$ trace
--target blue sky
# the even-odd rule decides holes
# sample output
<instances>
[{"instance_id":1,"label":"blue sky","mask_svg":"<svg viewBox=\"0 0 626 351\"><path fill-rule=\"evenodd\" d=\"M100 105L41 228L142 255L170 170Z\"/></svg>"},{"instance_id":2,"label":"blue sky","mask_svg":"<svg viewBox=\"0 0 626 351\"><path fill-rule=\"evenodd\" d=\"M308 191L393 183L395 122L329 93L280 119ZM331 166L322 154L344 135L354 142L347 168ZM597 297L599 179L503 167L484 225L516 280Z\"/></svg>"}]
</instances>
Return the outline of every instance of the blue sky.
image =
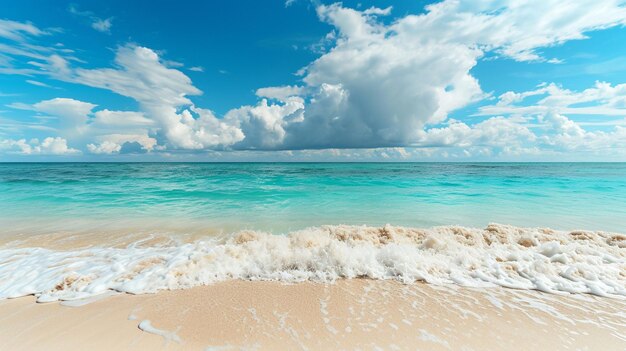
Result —
<instances>
[{"instance_id":1,"label":"blue sky","mask_svg":"<svg viewBox=\"0 0 626 351\"><path fill-rule=\"evenodd\" d=\"M432 4L424 1L292 1L150 1L72 1L22 1L2 10L0 17L0 161L124 161L128 160L207 161L361 161L469 161L626 161L626 6L623 1L580 1L572 5L556 1L443 1Z\"/></svg>"}]
</instances>

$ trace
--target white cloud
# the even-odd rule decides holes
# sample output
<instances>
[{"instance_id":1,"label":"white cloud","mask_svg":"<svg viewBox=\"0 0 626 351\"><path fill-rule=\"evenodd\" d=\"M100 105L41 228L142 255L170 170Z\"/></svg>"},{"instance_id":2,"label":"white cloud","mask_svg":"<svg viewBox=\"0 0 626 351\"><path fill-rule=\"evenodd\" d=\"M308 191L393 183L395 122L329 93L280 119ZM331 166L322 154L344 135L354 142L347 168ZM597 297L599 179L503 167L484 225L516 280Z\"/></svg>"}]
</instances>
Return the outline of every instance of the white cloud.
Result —
<instances>
[{"instance_id":1,"label":"white cloud","mask_svg":"<svg viewBox=\"0 0 626 351\"><path fill-rule=\"evenodd\" d=\"M86 123L89 115L94 107L98 106L97 105L69 98L54 98L54 99L42 101L31 106L36 111L44 113L52 116L59 117L62 126L64 127L68 126L73 127L80 126Z\"/></svg>"},{"instance_id":2,"label":"white cloud","mask_svg":"<svg viewBox=\"0 0 626 351\"><path fill-rule=\"evenodd\" d=\"M617 125L612 131L587 131L578 124L565 116L554 112L550 112L545 115L540 117L540 121L545 122L544 128L552 132L539 138L543 148L550 148L557 151L568 152L576 151L581 153L592 152L600 155L604 155L608 152L625 154L626 148L626 128Z\"/></svg>"},{"instance_id":3,"label":"white cloud","mask_svg":"<svg viewBox=\"0 0 626 351\"><path fill-rule=\"evenodd\" d=\"M74 140L78 137L85 136L88 128L87 123L90 115L92 111L97 105L69 98L55 98L53 99L41 101L32 105L20 104L12 104L11 107L32 110L38 112L44 116L53 118L49 125L53 126L59 133L62 137Z\"/></svg>"},{"instance_id":4,"label":"white cloud","mask_svg":"<svg viewBox=\"0 0 626 351\"><path fill-rule=\"evenodd\" d=\"M134 99L139 103L143 115L153 120L166 139L171 148L198 149L216 147L221 139L232 140L231 129L204 109L200 118L195 119L190 109L181 110L182 107L193 107L188 95L198 95L202 92L192 84L190 78L180 71L166 66L157 53L148 48L132 45L127 45L118 48L115 58L116 68L87 69L83 68L72 68L68 62L58 57L51 64L51 70L58 79L67 81L110 90L114 92Z\"/></svg>"},{"instance_id":5,"label":"white cloud","mask_svg":"<svg viewBox=\"0 0 626 351\"><path fill-rule=\"evenodd\" d=\"M49 47L36 44L39 37L50 35L54 30L52 29L45 31L28 22L20 22L0 19L0 39L7 39L6 43L0 43L0 74L8 74L23 75L31 78L37 75L45 75L48 73L39 69L42 61L46 61L50 55L57 53L61 53L67 49L60 47L53 46ZM23 60L27 60L26 64L21 64ZM68 59L75 59L74 57L68 56Z\"/></svg>"},{"instance_id":6,"label":"white cloud","mask_svg":"<svg viewBox=\"0 0 626 351\"><path fill-rule=\"evenodd\" d=\"M87 18L91 21L91 27L97 31L104 33L110 33L110 28L111 30L113 18L111 17L104 19L98 17L94 15L93 11L83 11L79 9L77 5L70 4L68 8L69 12L75 15Z\"/></svg>"},{"instance_id":7,"label":"white cloud","mask_svg":"<svg viewBox=\"0 0 626 351\"><path fill-rule=\"evenodd\" d=\"M25 47L24 42L19 45L14 45L0 44L0 53L6 54L14 56L20 56L35 59L43 60L47 57L38 50L31 50ZM12 60L5 56L3 61L5 66Z\"/></svg>"},{"instance_id":8,"label":"white cloud","mask_svg":"<svg viewBox=\"0 0 626 351\"><path fill-rule=\"evenodd\" d=\"M605 82L596 82L593 87L577 92L565 89L556 84L543 84L534 90L518 93L509 91L499 96L496 104L481 107L477 115L514 114L545 114L550 111L574 115L626 116L626 84L613 85ZM530 105L520 105L529 97L542 97L537 103Z\"/></svg>"},{"instance_id":9,"label":"white cloud","mask_svg":"<svg viewBox=\"0 0 626 351\"><path fill-rule=\"evenodd\" d=\"M131 111L113 111L106 109L94 113L95 119L94 117L93 125L99 128L122 127L122 128L137 127L149 127L155 125L154 121L145 117L143 113Z\"/></svg>"},{"instance_id":10,"label":"white cloud","mask_svg":"<svg viewBox=\"0 0 626 351\"><path fill-rule=\"evenodd\" d=\"M12 152L10 151L16 151L21 154L32 154L32 146L24 139L15 140L9 139L0 139L0 150Z\"/></svg>"},{"instance_id":11,"label":"white cloud","mask_svg":"<svg viewBox=\"0 0 626 351\"><path fill-rule=\"evenodd\" d=\"M564 5L549 1L520 2L510 1L485 1L468 3L446 1L427 7L426 14L403 17L388 25L379 22L377 16L390 14L391 9L372 8L362 11L346 8L339 4L318 6L317 11L320 18L334 26L336 42L333 48L301 71L305 85L299 95L309 92L310 101L303 106L298 118L286 119L291 111L280 114L285 106L281 104L259 106L254 110L273 110L272 118L239 117L247 121L263 122L244 132L246 138L234 147L292 149L309 148L402 146L421 143L423 127L444 122L449 113L486 96L470 71L486 51L493 51L520 61L542 59L535 51L540 48L559 44L565 41L584 38L584 33L626 23L626 10L614 1L602 4L586 1ZM294 94L287 87L258 89L257 95L282 100ZM252 111L253 107L243 107L236 111Z\"/></svg>"},{"instance_id":12,"label":"white cloud","mask_svg":"<svg viewBox=\"0 0 626 351\"><path fill-rule=\"evenodd\" d=\"M199 72L204 72L204 68L201 66L194 66L189 68L190 71Z\"/></svg>"},{"instance_id":13,"label":"white cloud","mask_svg":"<svg viewBox=\"0 0 626 351\"><path fill-rule=\"evenodd\" d=\"M604 153L608 151L618 154L623 153L626 148L626 130L623 126L623 119L594 123L593 118L599 118L604 119L608 116L615 116L626 117L626 84L613 85L602 82L597 82L594 87L578 92L565 89L555 84L543 84L534 90L523 92L514 92L510 91L502 94L494 105L483 106L478 115L510 115L509 120L517 119L525 121L533 121L536 138L535 146L545 150L551 150L557 152ZM614 128L607 130L589 131L583 128L581 124L595 125ZM572 121L567 115L582 115L587 119L592 118L590 122L585 123ZM541 97L536 103L524 104L528 97Z\"/></svg>"},{"instance_id":14,"label":"white cloud","mask_svg":"<svg viewBox=\"0 0 626 351\"><path fill-rule=\"evenodd\" d=\"M384 9L373 7L371 7L361 12L365 15L375 15L386 16L390 14L392 10L392 6L390 6Z\"/></svg>"},{"instance_id":15,"label":"white cloud","mask_svg":"<svg viewBox=\"0 0 626 351\"><path fill-rule=\"evenodd\" d=\"M38 145L34 147L34 152L40 154L60 155L73 154L79 154L81 151L68 147L67 140L59 137L47 137Z\"/></svg>"},{"instance_id":16,"label":"white cloud","mask_svg":"<svg viewBox=\"0 0 626 351\"><path fill-rule=\"evenodd\" d=\"M445 127L437 128L432 128L421 133L420 139L416 145L423 147L440 147L470 149L485 149L492 153L501 153L506 154L517 153L525 149L535 141L537 137L530 129L517 121L501 117L494 117L471 126L459 121L454 121Z\"/></svg>"},{"instance_id":17,"label":"white cloud","mask_svg":"<svg viewBox=\"0 0 626 351\"><path fill-rule=\"evenodd\" d=\"M29 23L25 23L2 19L0 19L0 37L8 39L15 41L24 41L27 36L40 36L48 33L41 30L35 26Z\"/></svg>"},{"instance_id":18,"label":"white cloud","mask_svg":"<svg viewBox=\"0 0 626 351\"><path fill-rule=\"evenodd\" d=\"M68 65L58 62L56 66L65 67L62 73L57 74L57 78L76 83L107 89L136 100L140 105L142 115L154 121L154 127L159 129L171 149L197 149L218 148L233 144L243 139L242 132L235 127L215 117L211 111L194 107L187 95L198 95L202 92L192 84L190 78L180 71L166 66L157 53L148 48L130 45L118 48L115 59L117 67L96 69L72 68Z\"/></svg>"},{"instance_id":19,"label":"white cloud","mask_svg":"<svg viewBox=\"0 0 626 351\"><path fill-rule=\"evenodd\" d=\"M26 83L28 83L32 85L43 87L51 88L51 86L42 82L37 81L33 80L26 80Z\"/></svg>"},{"instance_id":20,"label":"white cloud","mask_svg":"<svg viewBox=\"0 0 626 351\"><path fill-rule=\"evenodd\" d=\"M117 153L121 150L121 145L110 141L104 141L97 145L92 143L93 144L88 144L87 147L90 153L97 154L110 154Z\"/></svg>"},{"instance_id":21,"label":"white cloud","mask_svg":"<svg viewBox=\"0 0 626 351\"><path fill-rule=\"evenodd\" d=\"M98 144L91 143L87 145L89 152L96 154L107 154L120 153L123 149L124 145L128 143L137 143L145 151L152 151L157 143L156 139L146 136L148 135L118 134L111 134L97 137Z\"/></svg>"},{"instance_id":22,"label":"white cloud","mask_svg":"<svg viewBox=\"0 0 626 351\"><path fill-rule=\"evenodd\" d=\"M141 112L127 111L113 111L106 109L93 112L97 105L73 99L63 98L57 98L49 100L45 100L32 105L16 103L10 107L36 111L55 119L48 122L56 127L57 133L64 137L70 138L75 142L86 146L91 153L104 154L120 152L126 143L137 143L144 151L152 151L157 143L156 139L148 135L151 128L155 126L155 122L145 117ZM43 143L39 146L41 150L55 149L60 151L62 146L57 139L48 140L48 145ZM28 145L21 150L26 154L38 154L45 153L36 151L36 146ZM13 143L14 148L22 145ZM28 152L29 146L32 152Z\"/></svg>"},{"instance_id":23,"label":"white cloud","mask_svg":"<svg viewBox=\"0 0 626 351\"><path fill-rule=\"evenodd\" d=\"M164 132L169 141L174 148L194 149L220 149L238 142L243 139L243 134L241 130L224 120L216 118L212 111L191 106L189 109L184 110L179 114L175 115L173 110L170 112L178 118L172 122Z\"/></svg>"},{"instance_id":24,"label":"white cloud","mask_svg":"<svg viewBox=\"0 0 626 351\"><path fill-rule=\"evenodd\" d=\"M191 101L185 96L202 94L200 90L193 86L189 77L178 70L169 68L162 63L157 53L150 49L143 47L131 45L119 47L115 57L116 68L88 69L80 68L66 71L63 78L77 83L110 90L122 95L132 98L145 105L156 105L165 104L175 106L190 105Z\"/></svg>"},{"instance_id":25,"label":"white cloud","mask_svg":"<svg viewBox=\"0 0 626 351\"><path fill-rule=\"evenodd\" d=\"M315 92L305 114L304 122L291 125L288 129L293 136L286 141L291 148L306 147L318 148L331 147L371 147L407 145L416 139L420 130L427 124L443 122L449 112L479 98L483 95L477 81L469 73L481 53L473 48L457 44L443 45L436 43L424 43L416 37L397 32L396 25L386 26L376 20L375 14L387 14L388 10L375 11L371 8L365 13L335 5L321 6L317 10L321 19L335 26L339 34L335 47L307 67L303 81Z\"/></svg>"},{"instance_id":26,"label":"white cloud","mask_svg":"<svg viewBox=\"0 0 626 351\"><path fill-rule=\"evenodd\" d=\"M97 18L96 17L92 23L92 28L100 32L106 33L110 33L110 30L112 26L112 18L103 19Z\"/></svg>"},{"instance_id":27,"label":"white cloud","mask_svg":"<svg viewBox=\"0 0 626 351\"><path fill-rule=\"evenodd\" d=\"M304 106L302 99L298 98L287 98L283 104L270 104L264 99L255 106L245 106L238 109L231 110L224 119L225 123L234 127L239 131L239 140L236 140L235 148L250 149L274 149L281 148L285 140L287 133L284 127L290 123L303 120Z\"/></svg>"},{"instance_id":28,"label":"white cloud","mask_svg":"<svg viewBox=\"0 0 626 351\"><path fill-rule=\"evenodd\" d=\"M603 29L626 24L626 10L621 0L608 0L599 2L594 0L583 0L565 3L558 0L544 0L522 1L509 0L495 1L484 0L476 1L458 1L449 0L427 6L427 14L407 17L397 22L397 29L403 33L426 34L420 40L440 42L454 42L466 45L478 45L483 50L495 50L499 53L520 61L539 60L543 58L535 51L540 48L557 45L570 40L584 39L586 32Z\"/></svg>"},{"instance_id":29,"label":"white cloud","mask_svg":"<svg viewBox=\"0 0 626 351\"><path fill-rule=\"evenodd\" d=\"M304 91L302 87L296 86L280 86L278 87L268 87L257 89L256 94L259 97L263 98L276 99L282 101L286 101L290 97L302 95Z\"/></svg>"},{"instance_id":30,"label":"white cloud","mask_svg":"<svg viewBox=\"0 0 626 351\"><path fill-rule=\"evenodd\" d=\"M179 113L179 107L192 105L187 95L197 95L201 93L199 89L193 86L190 79L180 71L165 66L154 51L143 47L133 46L125 46L118 49L115 60L118 68L88 69L79 68L72 71L69 80L86 85L108 89L122 95L130 97L138 101L143 113L155 121L172 147L176 148L197 149L206 147L201 140L197 140L197 136L203 133L194 133L190 126L191 120L183 113Z\"/></svg>"},{"instance_id":31,"label":"white cloud","mask_svg":"<svg viewBox=\"0 0 626 351\"><path fill-rule=\"evenodd\" d=\"M41 142L37 139L33 139L28 142L24 139L17 140L5 139L0 139L0 149L14 153L25 155L76 155L81 153L80 151L69 147L66 139L58 137L47 137Z\"/></svg>"}]
</instances>

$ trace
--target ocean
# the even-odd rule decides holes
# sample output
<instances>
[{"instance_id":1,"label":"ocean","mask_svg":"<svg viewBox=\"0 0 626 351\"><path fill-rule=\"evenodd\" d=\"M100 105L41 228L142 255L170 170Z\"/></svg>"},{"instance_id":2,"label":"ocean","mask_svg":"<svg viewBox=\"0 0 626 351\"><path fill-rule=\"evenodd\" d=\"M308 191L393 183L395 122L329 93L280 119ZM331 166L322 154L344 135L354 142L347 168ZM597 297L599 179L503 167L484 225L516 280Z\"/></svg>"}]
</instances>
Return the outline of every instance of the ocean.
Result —
<instances>
[{"instance_id":1,"label":"ocean","mask_svg":"<svg viewBox=\"0 0 626 351\"><path fill-rule=\"evenodd\" d=\"M232 279L296 281L333 281L339 278L363 277L471 286L500 286L564 293L590 293L603 296L626 295L626 252L626 229L626 164L620 163L4 163L0 167L0 299L33 294L41 301L84 298L110 291L140 293L197 286Z\"/></svg>"},{"instance_id":2,"label":"ocean","mask_svg":"<svg viewBox=\"0 0 626 351\"><path fill-rule=\"evenodd\" d=\"M490 223L508 224L525 227L547 227L566 230L583 229L591 230L626 231L626 163L35 163L2 163L0 167L0 224L9 220L30 221L33 217L46 219L48 224L76 219L135 220L162 220L193 222L206 227L230 230L249 229L265 230L280 233L312 226L331 224L369 225L378 226L387 224L415 227L450 225L483 227Z\"/></svg>"}]
</instances>

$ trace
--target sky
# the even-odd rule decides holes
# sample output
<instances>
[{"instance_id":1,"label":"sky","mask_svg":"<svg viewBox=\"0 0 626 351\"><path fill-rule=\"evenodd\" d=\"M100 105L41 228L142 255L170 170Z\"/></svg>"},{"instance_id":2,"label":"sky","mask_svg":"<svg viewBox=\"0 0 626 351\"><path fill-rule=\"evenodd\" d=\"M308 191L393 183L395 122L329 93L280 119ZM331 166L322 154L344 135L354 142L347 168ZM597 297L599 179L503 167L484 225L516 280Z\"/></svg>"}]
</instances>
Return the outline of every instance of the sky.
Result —
<instances>
[{"instance_id":1,"label":"sky","mask_svg":"<svg viewBox=\"0 0 626 351\"><path fill-rule=\"evenodd\" d=\"M397 1L237 0L221 1L79 1L23 0L4 7L0 13L0 161L626 161L626 0L540 1L491 0Z\"/></svg>"}]
</instances>

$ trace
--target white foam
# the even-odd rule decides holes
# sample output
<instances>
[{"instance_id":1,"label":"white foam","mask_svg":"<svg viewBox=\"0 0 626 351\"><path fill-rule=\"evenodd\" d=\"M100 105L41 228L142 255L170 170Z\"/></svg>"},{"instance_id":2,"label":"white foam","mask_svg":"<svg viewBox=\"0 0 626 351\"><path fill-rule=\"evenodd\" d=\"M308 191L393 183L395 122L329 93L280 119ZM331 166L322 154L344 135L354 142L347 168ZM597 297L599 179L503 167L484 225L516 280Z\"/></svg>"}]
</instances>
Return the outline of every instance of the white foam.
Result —
<instances>
[{"instance_id":1,"label":"white foam","mask_svg":"<svg viewBox=\"0 0 626 351\"><path fill-rule=\"evenodd\" d=\"M536 228L522 228L493 224L482 230L451 226L422 229L386 226L382 228L359 226L327 226L311 228L283 235L246 231L221 239L209 238L191 243L149 247L133 244L125 248L100 247L68 251L56 251L40 248L0 248L0 299L36 295L39 302L84 299L112 291L137 294L150 293L165 289L181 289L233 279L272 280L287 282L314 281L331 282L339 278L367 277L373 279L395 279L407 283L422 281L434 284L454 284L476 287L497 285L519 289L535 289L551 293L588 293L602 296L626 297L626 236L601 232L562 232Z\"/></svg>"},{"instance_id":2,"label":"white foam","mask_svg":"<svg viewBox=\"0 0 626 351\"><path fill-rule=\"evenodd\" d=\"M138 326L139 329L148 333L158 335L163 337L167 343L173 341L178 343L182 342L181 341L180 337L174 332L167 331L155 328L152 324L150 320L142 320Z\"/></svg>"},{"instance_id":3,"label":"white foam","mask_svg":"<svg viewBox=\"0 0 626 351\"><path fill-rule=\"evenodd\" d=\"M109 290L104 293L85 298L73 300L66 300L61 302L61 305L69 307L79 307L87 305L119 294L119 292Z\"/></svg>"}]
</instances>

